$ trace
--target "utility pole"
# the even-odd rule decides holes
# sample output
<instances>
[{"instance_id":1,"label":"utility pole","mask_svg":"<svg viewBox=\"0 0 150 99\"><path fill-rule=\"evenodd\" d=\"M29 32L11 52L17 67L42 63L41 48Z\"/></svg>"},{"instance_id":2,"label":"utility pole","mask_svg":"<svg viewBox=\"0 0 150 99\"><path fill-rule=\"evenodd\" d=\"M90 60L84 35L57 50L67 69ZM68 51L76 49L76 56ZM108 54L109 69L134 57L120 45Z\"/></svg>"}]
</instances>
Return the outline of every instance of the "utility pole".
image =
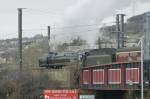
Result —
<instances>
[{"instance_id":1,"label":"utility pole","mask_svg":"<svg viewBox=\"0 0 150 99\"><path fill-rule=\"evenodd\" d=\"M19 46L18 45L19 49L19 65L20 73L22 73L22 8L18 8L18 38L19 38L18 42Z\"/></svg>"},{"instance_id":2,"label":"utility pole","mask_svg":"<svg viewBox=\"0 0 150 99\"><path fill-rule=\"evenodd\" d=\"M117 14L116 17L116 27L117 37L117 41L118 45L117 46L118 48L122 48L125 47L125 33L124 29L125 31L124 26L124 16L126 15L122 14Z\"/></svg>"},{"instance_id":3,"label":"utility pole","mask_svg":"<svg viewBox=\"0 0 150 99\"><path fill-rule=\"evenodd\" d=\"M143 22L144 20L144 31L143 29L144 33L144 34L142 38L141 39L141 99L144 99L144 89L147 85L149 82L149 78L148 74L149 76L149 70L148 72L149 68L150 56L149 52L150 54L150 14L145 14L144 18Z\"/></svg>"},{"instance_id":4,"label":"utility pole","mask_svg":"<svg viewBox=\"0 0 150 99\"><path fill-rule=\"evenodd\" d=\"M143 38L141 38L141 99L144 99L144 81L143 83L144 79L143 75L144 67L143 68L144 65L144 55L143 57L144 53L142 52L144 52L143 45Z\"/></svg>"},{"instance_id":5,"label":"utility pole","mask_svg":"<svg viewBox=\"0 0 150 99\"><path fill-rule=\"evenodd\" d=\"M48 52L50 52L50 26L47 27L48 31Z\"/></svg>"},{"instance_id":6,"label":"utility pole","mask_svg":"<svg viewBox=\"0 0 150 99\"><path fill-rule=\"evenodd\" d=\"M120 48L120 26L119 15L117 13L116 18L116 26L117 38L117 48Z\"/></svg>"},{"instance_id":7,"label":"utility pole","mask_svg":"<svg viewBox=\"0 0 150 99\"><path fill-rule=\"evenodd\" d=\"M22 73L23 69L22 64L22 9L25 9L23 8L18 8L18 42L19 56L19 82L18 87L19 85L18 92L19 90L18 97L17 99L20 99L21 95L21 88L20 90L21 85L20 87L21 83L20 85L22 78Z\"/></svg>"},{"instance_id":8,"label":"utility pole","mask_svg":"<svg viewBox=\"0 0 150 99\"><path fill-rule=\"evenodd\" d=\"M121 27L120 25L121 29L120 27L121 35L121 46L122 48L125 47L125 31L124 22L124 18L125 14L120 14L121 20L120 19L121 23Z\"/></svg>"}]
</instances>

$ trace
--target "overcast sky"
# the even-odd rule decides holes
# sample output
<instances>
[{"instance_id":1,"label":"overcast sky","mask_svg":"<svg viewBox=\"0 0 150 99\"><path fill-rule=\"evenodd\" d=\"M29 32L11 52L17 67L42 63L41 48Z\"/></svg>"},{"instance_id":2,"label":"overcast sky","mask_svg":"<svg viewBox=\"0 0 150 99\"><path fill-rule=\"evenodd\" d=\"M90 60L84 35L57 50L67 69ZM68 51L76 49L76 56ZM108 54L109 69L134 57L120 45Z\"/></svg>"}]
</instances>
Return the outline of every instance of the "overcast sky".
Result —
<instances>
[{"instance_id":1,"label":"overcast sky","mask_svg":"<svg viewBox=\"0 0 150 99\"><path fill-rule=\"evenodd\" d=\"M132 15L133 13L133 5L136 10L134 11L134 15L139 14L150 10L150 4L149 0L0 0L0 39L8 38L13 37L17 37L17 27L18 19L17 21L18 15L17 8L28 8L23 10L23 22L24 36L28 36L29 37L34 35L35 34L46 34L46 26L51 24L52 28L52 34L59 38L59 37L67 40L69 39L63 38L66 35L76 36L79 35L86 37L90 40L93 40L96 36L98 32L98 26L103 24L101 23L111 23L115 18L115 14L119 12L126 13L128 17ZM72 26L71 28L60 28L63 27L69 27ZM134 6L133 4L132 2L134 2ZM89 35L91 36L86 36Z\"/></svg>"}]
</instances>

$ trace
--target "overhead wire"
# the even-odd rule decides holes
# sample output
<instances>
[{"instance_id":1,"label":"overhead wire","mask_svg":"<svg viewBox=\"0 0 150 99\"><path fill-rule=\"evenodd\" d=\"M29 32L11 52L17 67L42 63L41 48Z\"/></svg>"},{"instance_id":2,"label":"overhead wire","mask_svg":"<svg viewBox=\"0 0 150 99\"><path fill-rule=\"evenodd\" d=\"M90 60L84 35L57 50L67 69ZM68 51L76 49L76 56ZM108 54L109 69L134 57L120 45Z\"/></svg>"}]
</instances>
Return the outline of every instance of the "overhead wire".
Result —
<instances>
[{"instance_id":1,"label":"overhead wire","mask_svg":"<svg viewBox=\"0 0 150 99\"><path fill-rule=\"evenodd\" d=\"M91 29L83 31L72 31L72 33L82 33L86 32L93 31L99 28L93 28L95 29ZM66 31L58 33L59 35L60 33L67 34L71 32L64 32ZM24 29L23 33L32 33L30 32L26 32ZM41 29L44 30L48 30L46 29ZM28 31L29 31L29 30L28 29ZM31 31L32 31L32 30L31 29Z\"/></svg>"},{"instance_id":2,"label":"overhead wire","mask_svg":"<svg viewBox=\"0 0 150 99\"><path fill-rule=\"evenodd\" d=\"M42 32L44 30L45 32L47 32L47 29L43 29L42 27L41 29L39 28L39 29L24 29L22 30L23 34L25 33L26 34L26 33L31 33L31 32L33 33L33 32L38 32L40 34L39 32ZM86 30L85 31L83 30L83 31L75 31L75 30L73 30L73 33L83 33L83 32L93 31L99 28L90 29ZM18 32L11 32L12 33L4 34L0 36L7 37L7 36L18 35ZM76 26L71 26L71 27L62 27L62 28L72 28ZM64 32L61 32L59 33L60 34L60 33L65 33L65 34L68 34L69 32L64 31ZM86 26L92 26L92 25L81 25L86 27ZM76 27L79 27L79 25L77 26ZM54 29L54 28L51 28ZM32 31L34 31L32 32ZM55 28L56 29L56 28ZM29 31L29 32L28 31Z\"/></svg>"},{"instance_id":3,"label":"overhead wire","mask_svg":"<svg viewBox=\"0 0 150 99\"><path fill-rule=\"evenodd\" d=\"M5 34L0 35L0 37L9 38L7 37L17 35L17 32L11 32L13 33Z\"/></svg>"},{"instance_id":4,"label":"overhead wire","mask_svg":"<svg viewBox=\"0 0 150 99\"><path fill-rule=\"evenodd\" d=\"M80 29L82 27L87 27L88 28L90 26L95 26L98 24L90 24L86 25L78 25L70 26L66 27L68 26L62 27L56 27L56 26L53 28L50 29L54 32L53 30L57 30L67 28L67 29L70 28L79 28ZM39 28L35 29L36 28L32 29L23 29L23 34L30 33L32 32L33 35L33 32L37 32L35 33L40 34L42 33L43 36L44 35L46 35L44 34L43 33L42 31L46 31L44 32L46 33L47 31L46 27L45 29L43 28ZM83 31L79 30L81 31L77 30L78 31L74 30L72 32L77 34L82 33L83 33L96 30L100 28L95 28L93 29L89 29L84 31L83 29ZM6 39L7 36L17 35L18 32L13 32L15 33L11 33L3 35ZM63 33L64 36L64 33L67 34L71 32L67 32L65 31L63 32L58 33L60 35L62 33ZM59 36L56 34L55 34L55 35Z\"/></svg>"},{"instance_id":5,"label":"overhead wire","mask_svg":"<svg viewBox=\"0 0 150 99\"><path fill-rule=\"evenodd\" d=\"M86 24L84 25L79 25L65 26L59 27L55 26L51 26L51 30L56 30L63 29L67 29L78 28L82 28L93 27L91 26L97 27L99 25L97 24ZM33 31L36 30L34 31L39 30L48 30L45 28L33 28L31 29L23 29L23 31Z\"/></svg>"},{"instance_id":6,"label":"overhead wire","mask_svg":"<svg viewBox=\"0 0 150 99\"><path fill-rule=\"evenodd\" d=\"M81 29L85 28L92 27L90 28L95 27L97 27L101 25L99 24L82 24L84 25L81 24L79 25L65 26L59 27L55 26L51 26L51 31L58 30L63 29L61 30L65 29L69 29L76 28L80 29L83 28ZM33 9L27 8L29 9L23 10L27 12L28 11L35 12L39 12L42 13L40 12L44 13L55 14L51 11L47 10ZM42 31L46 31L48 29L44 28L46 29L42 28L40 29L23 29L23 32L26 33L29 31L34 31L32 32L36 31L40 31L38 30ZM94 31L94 29L92 30L78 31L73 30L74 33L81 33L85 32ZM3 35L5 36L5 37L13 35L17 35L15 34L10 33L10 34ZM66 31L65 32L61 32L61 33L65 33ZM40 34L39 32L38 34ZM42 34L43 36L43 33Z\"/></svg>"},{"instance_id":7,"label":"overhead wire","mask_svg":"<svg viewBox=\"0 0 150 99\"><path fill-rule=\"evenodd\" d=\"M25 10L29 11L36 12L48 13L61 15L64 13L57 13L55 12L57 11L53 12L55 10L50 11L50 9L37 9L29 8Z\"/></svg>"},{"instance_id":8,"label":"overhead wire","mask_svg":"<svg viewBox=\"0 0 150 99\"><path fill-rule=\"evenodd\" d=\"M87 24L85 25L77 25L69 26L57 27L53 26L55 27L52 27L52 29L57 29L70 28L76 28L85 27L94 26L98 26L98 24Z\"/></svg>"},{"instance_id":9,"label":"overhead wire","mask_svg":"<svg viewBox=\"0 0 150 99\"><path fill-rule=\"evenodd\" d=\"M6 38L14 35L18 36L18 32L12 32L12 33L0 35ZM57 36L61 36L71 34L70 32L61 32L57 34L51 34L56 37ZM83 33L96 30L97 29L88 29L90 30L80 31L74 31L71 33L77 33L75 34ZM23 30L23 34L22 32L23 36L25 34L31 33L30 34L32 33L33 35L33 32L27 32ZM45 35L44 32L38 31L38 34ZM41 29L43 30L48 30L46 29ZM62 33L63 33L63 35L59 35ZM29 31L29 30L28 29L28 31ZM45 32L46 32L47 31L45 31ZM36 33L37 33L37 32L36 31ZM35 35L36 35L36 34L35 33Z\"/></svg>"},{"instance_id":10,"label":"overhead wire","mask_svg":"<svg viewBox=\"0 0 150 99\"><path fill-rule=\"evenodd\" d=\"M63 16L63 14L62 13L58 13L46 10L46 11L38 9L33 9L29 8L24 11L25 12L24 15L29 15L27 14L31 15L43 15L46 16L44 15L49 16ZM31 13L32 13L33 14L31 14Z\"/></svg>"}]
</instances>

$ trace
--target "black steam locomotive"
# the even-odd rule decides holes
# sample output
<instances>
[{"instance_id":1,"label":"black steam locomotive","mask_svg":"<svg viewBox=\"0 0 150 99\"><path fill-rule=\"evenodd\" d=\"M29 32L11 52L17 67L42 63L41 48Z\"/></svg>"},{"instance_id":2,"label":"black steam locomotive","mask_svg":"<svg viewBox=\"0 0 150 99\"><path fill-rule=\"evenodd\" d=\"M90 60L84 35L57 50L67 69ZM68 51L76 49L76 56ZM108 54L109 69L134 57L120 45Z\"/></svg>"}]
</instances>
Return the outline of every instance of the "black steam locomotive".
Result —
<instances>
[{"instance_id":1,"label":"black steam locomotive","mask_svg":"<svg viewBox=\"0 0 150 99\"><path fill-rule=\"evenodd\" d=\"M111 63L111 62L115 61L115 57L116 49L112 48L105 48L101 49L94 49L84 50L76 52L69 52L57 53L51 52L45 55L39 59L39 65L40 67L44 67L58 69L71 63L75 63L79 64L83 67L87 66L98 65L107 63Z\"/></svg>"},{"instance_id":2,"label":"black steam locomotive","mask_svg":"<svg viewBox=\"0 0 150 99\"><path fill-rule=\"evenodd\" d=\"M69 52L57 53L51 52L45 55L39 59L39 65L40 67L44 67L56 69L62 68L64 66L68 65L70 63L77 62L78 60L78 54L74 52Z\"/></svg>"}]
</instances>

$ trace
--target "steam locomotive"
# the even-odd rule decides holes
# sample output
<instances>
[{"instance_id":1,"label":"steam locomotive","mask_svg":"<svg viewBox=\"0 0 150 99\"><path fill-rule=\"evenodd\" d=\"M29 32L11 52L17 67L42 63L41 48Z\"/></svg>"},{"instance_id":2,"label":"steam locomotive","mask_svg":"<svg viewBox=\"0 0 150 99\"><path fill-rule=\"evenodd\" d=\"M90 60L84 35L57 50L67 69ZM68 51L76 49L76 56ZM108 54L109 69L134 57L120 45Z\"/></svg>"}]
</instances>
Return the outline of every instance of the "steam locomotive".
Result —
<instances>
[{"instance_id":1,"label":"steam locomotive","mask_svg":"<svg viewBox=\"0 0 150 99\"><path fill-rule=\"evenodd\" d=\"M76 52L65 52L57 53L51 52L45 55L39 59L39 65L40 67L44 67L58 69L63 67L71 63L80 63L82 68L83 67L94 66L103 64L114 63L127 62L131 62L140 61L140 56L141 58L140 52L140 48L132 47L134 48L126 48L120 49L110 48L92 49L84 50Z\"/></svg>"},{"instance_id":2,"label":"steam locomotive","mask_svg":"<svg viewBox=\"0 0 150 99\"><path fill-rule=\"evenodd\" d=\"M39 66L42 67L50 68L54 69L58 69L63 67L64 66L68 65L70 63L77 62L78 58L77 55L78 57L77 53L73 52L69 52L57 53L51 52L45 55L39 59Z\"/></svg>"}]
</instances>

